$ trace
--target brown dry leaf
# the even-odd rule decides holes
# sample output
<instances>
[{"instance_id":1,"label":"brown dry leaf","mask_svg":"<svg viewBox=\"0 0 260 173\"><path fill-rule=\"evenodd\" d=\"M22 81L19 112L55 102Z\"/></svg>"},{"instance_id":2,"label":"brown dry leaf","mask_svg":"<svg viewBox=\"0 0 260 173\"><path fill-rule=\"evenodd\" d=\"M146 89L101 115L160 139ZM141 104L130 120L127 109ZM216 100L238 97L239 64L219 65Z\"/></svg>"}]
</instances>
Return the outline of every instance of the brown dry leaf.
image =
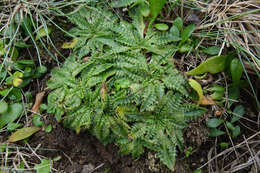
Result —
<instances>
[{"instance_id":1,"label":"brown dry leaf","mask_svg":"<svg viewBox=\"0 0 260 173\"><path fill-rule=\"evenodd\" d=\"M35 102L31 110L31 111L36 113L36 111L37 113L42 102L42 100L45 94L45 91L42 92L38 93L37 93L36 97Z\"/></svg>"},{"instance_id":2,"label":"brown dry leaf","mask_svg":"<svg viewBox=\"0 0 260 173\"><path fill-rule=\"evenodd\" d=\"M84 63L88 61L90 57L84 57L82 60L83 64Z\"/></svg>"},{"instance_id":3,"label":"brown dry leaf","mask_svg":"<svg viewBox=\"0 0 260 173\"><path fill-rule=\"evenodd\" d=\"M213 100L211 96L207 95L205 96L203 96L203 97L199 104L202 105L215 105L216 104L214 100Z\"/></svg>"},{"instance_id":4,"label":"brown dry leaf","mask_svg":"<svg viewBox=\"0 0 260 173\"><path fill-rule=\"evenodd\" d=\"M221 109L216 111L215 112L216 117L217 116L221 116L224 112L225 111Z\"/></svg>"}]
</instances>

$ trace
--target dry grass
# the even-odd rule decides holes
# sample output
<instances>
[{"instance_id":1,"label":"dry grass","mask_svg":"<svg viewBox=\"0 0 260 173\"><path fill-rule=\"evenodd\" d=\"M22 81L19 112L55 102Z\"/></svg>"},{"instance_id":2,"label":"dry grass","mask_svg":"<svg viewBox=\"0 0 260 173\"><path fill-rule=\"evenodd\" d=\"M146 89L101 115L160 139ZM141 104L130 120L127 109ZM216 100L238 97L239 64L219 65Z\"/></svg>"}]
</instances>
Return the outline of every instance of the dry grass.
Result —
<instances>
[{"instance_id":1,"label":"dry grass","mask_svg":"<svg viewBox=\"0 0 260 173\"><path fill-rule=\"evenodd\" d=\"M14 19L15 21L14 17L17 15L20 15L20 21L22 21L25 16L33 15L34 19L36 19L36 23L37 22L41 23L40 15L47 15L51 13L50 7L51 3L50 4L51 1L42 0L38 1L28 1L28 2L21 0L20 1L14 0L3 0L0 4L0 9L1 7L0 14L0 32L6 28L8 28L10 24Z\"/></svg>"},{"instance_id":2,"label":"dry grass","mask_svg":"<svg viewBox=\"0 0 260 173\"><path fill-rule=\"evenodd\" d=\"M213 146L208 153L208 160L205 164L200 167L201 168L207 167L208 172L211 173L215 173L219 172L226 173L236 173L241 171L243 172L254 173L258 173L260 170L260 132L258 132L248 138L242 137L244 138L243 142L242 142L227 149L219 153L215 152L217 151L216 146Z\"/></svg>"},{"instance_id":3,"label":"dry grass","mask_svg":"<svg viewBox=\"0 0 260 173\"><path fill-rule=\"evenodd\" d=\"M194 0L194 3L208 16L206 20L201 22L197 29L198 30L207 29L205 30L210 30L211 28L216 26L218 30L223 32L224 36L224 40L225 46L229 47L229 43L237 49L238 48L247 53L251 60L255 65L259 72L260 70L260 58L259 60L260 52L260 0L215 0L210 3L204 3L198 0Z\"/></svg>"},{"instance_id":4,"label":"dry grass","mask_svg":"<svg viewBox=\"0 0 260 173\"><path fill-rule=\"evenodd\" d=\"M42 150L40 143L36 148L32 148L28 143L23 147L17 145L13 145L6 143L0 143L1 148L0 155L0 159L1 163L0 172L2 173L6 173L19 171L23 172L30 171L28 172L35 171L36 171L34 167L35 165L40 163L42 159L48 159L38 154L38 150ZM52 169L52 164L49 164L50 167L53 173L58 171L53 168Z\"/></svg>"}]
</instances>

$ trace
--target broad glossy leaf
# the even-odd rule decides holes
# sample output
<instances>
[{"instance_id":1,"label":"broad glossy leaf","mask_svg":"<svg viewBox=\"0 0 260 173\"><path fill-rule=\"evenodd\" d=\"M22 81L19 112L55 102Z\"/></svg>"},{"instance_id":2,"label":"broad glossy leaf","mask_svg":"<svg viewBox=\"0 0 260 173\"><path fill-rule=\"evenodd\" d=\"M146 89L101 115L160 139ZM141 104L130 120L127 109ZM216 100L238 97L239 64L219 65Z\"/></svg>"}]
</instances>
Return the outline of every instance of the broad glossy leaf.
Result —
<instances>
[{"instance_id":1,"label":"broad glossy leaf","mask_svg":"<svg viewBox=\"0 0 260 173\"><path fill-rule=\"evenodd\" d=\"M21 140L22 140L29 137L40 130L40 128L36 127L25 127L23 128L18 130L12 134L8 140L10 142L15 142Z\"/></svg>"},{"instance_id":2,"label":"broad glossy leaf","mask_svg":"<svg viewBox=\"0 0 260 173\"><path fill-rule=\"evenodd\" d=\"M36 168L37 173L50 173L51 172L52 162L51 164L50 160L42 159L40 164L36 164L34 167L35 170Z\"/></svg>"},{"instance_id":3,"label":"broad glossy leaf","mask_svg":"<svg viewBox=\"0 0 260 173\"><path fill-rule=\"evenodd\" d=\"M184 29L181 33L181 37L182 41L180 42L184 42L188 40L188 37L189 39L192 34L195 28L195 25L193 24L191 25L190 25L184 28Z\"/></svg>"},{"instance_id":4,"label":"broad glossy leaf","mask_svg":"<svg viewBox=\"0 0 260 173\"><path fill-rule=\"evenodd\" d=\"M51 33L51 29L49 28L45 29L47 28L41 28L41 29L37 31L37 35L35 41L36 39L36 41L40 39L38 38L44 37L50 34Z\"/></svg>"},{"instance_id":5,"label":"broad glossy leaf","mask_svg":"<svg viewBox=\"0 0 260 173\"><path fill-rule=\"evenodd\" d=\"M192 88L197 92L199 99L198 103L199 105L202 100L203 98L203 91L201 86L197 81L193 79L189 79L189 83Z\"/></svg>"},{"instance_id":6,"label":"broad glossy leaf","mask_svg":"<svg viewBox=\"0 0 260 173\"><path fill-rule=\"evenodd\" d=\"M226 56L214 56L210 58L209 58L205 61L200 64L199 66L192 70L187 72L187 75L198 75L203 74L207 72L212 73L210 74L215 74L220 72L224 70L225 69L226 61L228 57Z\"/></svg>"},{"instance_id":7,"label":"broad glossy leaf","mask_svg":"<svg viewBox=\"0 0 260 173\"><path fill-rule=\"evenodd\" d=\"M167 31L169 28L167 24L159 23L157 24L155 24L154 27L159 30L162 31Z\"/></svg>"},{"instance_id":8,"label":"broad glossy leaf","mask_svg":"<svg viewBox=\"0 0 260 173\"><path fill-rule=\"evenodd\" d=\"M210 119L206 122L207 127L211 128L215 128L222 124L224 121L220 119L214 118Z\"/></svg>"},{"instance_id":9,"label":"broad glossy leaf","mask_svg":"<svg viewBox=\"0 0 260 173\"><path fill-rule=\"evenodd\" d=\"M216 128L212 128L211 127L209 136L211 137L215 137L220 136L224 134L225 134L225 132L217 129Z\"/></svg>"},{"instance_id":10,"label":"broad glossy leaf","mask_svg":"<svg viewBox=\"0 0 260 173\"><path fill-rule=\"evenodd\" d=\"M183 20L179 17L177 17L173 22L173 26L176 26L177 27L180 32L183 26Z\"/></svg>"},{"instance_id":11,"label":"broad glossy leaf","mask_svg":"<svg viewBox=\"0 0 260 173\"><path fill-rule=\"evenodd\" d=\"M0 101L0 114L6 113L8 109L8 104L3 100L4 101Z\"/></svg>"},{"instance_id":12,"label":"broad glossy leaf","mask_svg":"<svg viewBox=\"0 0 260 173\"><path fill-rule=\"evenodd\" d=\"M231 121L231 123L233 123L237 121L244 115L245 111L244 107L241 105L239 105L235 107L233 111L233 115Z\"/></svg>"},{"instance_id":13,"label":"broad glossy leaf","mask_svg":"<svg viewBox=\"0 0 260 173\"><path fill-rule=\"evenodd\" d=\"M209 47L205 49L204 49L201 51L209 55L217 55L219 53L220 49L220 47L218 46L213 46Z\"/></svg>"},{"instance_id":14,"label":"broad glossy leaf","mask_svg":"<svg viewBox=\"0 0 260 173\"><path fill-rule=\"evenodd\" d=\"M151 15L151 19L149 25L151 25L157 17L163 8L165 3L166 3L166 0L149 0Z\"/></svg>"},{"instance_id":15,"label":"broad glossy leaf","mask_svg":"<svg viewBox=\"0 0 260 173\"><path fill-rule=\"evenodd\" d=\"M0 116L0 129L2 128L9 123L13 122L14 121L21 116L22 112L23 112L23 108L22 104L18 103L14 103L14 104L9 105L7 112L6 112Z\"/></svg>"},{"instance_id":16,"label":"broad glossy leaf","mask_svg":"<svg viewBox=\"0 0 260 173\"><path fill-rule=\"evenodd\" d=\"M232 77L232 79L233 83L237 83L239 82L243 72L243 68L241 63L239 59L233 59L230 64L230 69Z\"/></svg>"}]
</instances>

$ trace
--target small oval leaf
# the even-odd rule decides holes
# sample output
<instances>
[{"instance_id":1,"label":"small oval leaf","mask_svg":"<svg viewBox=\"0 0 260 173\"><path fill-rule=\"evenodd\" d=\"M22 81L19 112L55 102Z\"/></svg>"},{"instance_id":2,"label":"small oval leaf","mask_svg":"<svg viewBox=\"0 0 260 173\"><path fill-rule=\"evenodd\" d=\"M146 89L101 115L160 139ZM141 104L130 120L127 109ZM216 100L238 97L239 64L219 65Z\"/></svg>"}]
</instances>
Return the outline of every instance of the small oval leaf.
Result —
<instances>
[{"instance_id":1,"label":"small oval leaf","mask_svg":"<svg viewBox=\"0 0 260 173\"><path fill-rule=\"evenodd\" d=\"M237 125L237 127L236 125L232 131L232 138L236 138L240 133L240 126Z\"/></svg>"},{"instance_id":2,"label":"small oval leaf","mask_svg":"<svg viewBox=\"0 0 260 173\"><path fill-rule=\"evenodd\" d=\"M222 142L219 144L221 148L227 148L229 145L229 143L223 142Z\"/></svg>"},{"instance_id":3,"label":"small oval leaf","mask_svg":"<svg viewBox=\"0 0 260 173\"><path fill-rule=\"evenodd\" d=\"M47 67L42 65L43 66L39 66L36 68L36 72L38 72L42 74L46 73L47 71Z\"/></svg>"},{"instance_id":4,"label":"small oval leaf","mask_svg":"<svg viewBox=\"0 0 260 173\"><path fill-rule=\"evenodd\" d=\"M173 22L173 26L176 26L177 27L180 32L183 26L183 22L181 18L179 17L177 17Z\"/></svg>"},{"instance_id":5,"label":"small oval leaf","mask_svg":"<svg viewBox=\"0 0 260 173\"><path fill-rule=\"evenodd\" d=\"M215 118L211 118L213 119L209 119L206 123L207 127L211 128L215 128L219 126L219 125L223 123L223 120Z\"/></svg>"},{"instance_id":6,"label":"small oval leaf","mask_svg":"<svg viewBox=\"0 0 260 173\"><path fill-rule=\"evenodd\" d=\"M51 172L52 162L53 161L49 162L51 161L44 159L42 159L40 164L36 164L34 167L35 170L36 168L36 173L49 173Z\"/></svg>"},{"instance_id":7,"label":"small oval leaf","mask_svg":"<svg viewBox=\"0 0 260 173\"><path fill-rule=\"evenodd\" d=\"M244 107L241 105L239 105L235 107L233 111L233 115L231 121L231 123L233 123L237 121L244 115L245 111Z\"/></svg>"},{"instance_id":8,"label":"small oval leaf","mask_svg":"<svg viewBox=\"0 0 260 173\"><path fill-rule=\"evenodd\" d=\"M225 132L217 129L216 128L212 128L211 130L210 128L210 133L209 136L211 137L215 137L220 136L224 134L225 134Z\"/></svg>"},{"instance_id":9,"label":"small oval leaf","mask_svg":"<svg viewBox=\"0 0 260 173\"><path fill-rule=\"evenodd\" d=\"M52 125L50 124L46 127L45 131L46 133L50 133L52 130Z\"/></svg>"},{"instance_id":10,"label":"small oval leaf","mask_svg":"<svg viewBox=\"0 0 260 173\"><path fill-rule=\"evenodd\" d=\"M220 47L216 46L213 46L209 47L205 49L202 50L202 52L207 54L210 55L217 55L219 53L220 49Z\"/></svg>"},{"instance_id":11,"label":"small oval leaf","mask_svg":"<svg viewBox=\"0 0 260 173\"><path fill-rule=\"evenodd\" d=\"M232 79L233 83L237 83L239 82L243 72L243 68L241 63L239 59L233 59L231 62L230 66L231 76L232 74Z\"/></svg>"},{"instance_id":12,"label":"small oval leaf","mask_svg":"<svg viewBox=\"0 0 260 173\"><path fill-rule=\"evenodd\" d=\"M178 37L179 39L180 33L179 29L175 26L173 25L170 29L169 33L174 36Z\"/></svg>"},{"instance_id":13,"label":"small oval leaf","mask_svg":"<svg viewBox=\"0 0 260 173\"><path fill-rule=\"evenodd\" d=\"M231 131L235 130L235 128L232 123L228 122L226 122L226 124L227 128L231 130Z\"/></svg>"},{"instance_id":14,"label":"small oval leaf","mask_svg":"<svg viewBox=\"0 0 260 173\"><path fill-rule=\"evenodd\" d=\"M34 115L33 118L33 123L36 127L40 127L44 125L43 121L41 119L40 115Z\"/></svg>"},{"instance_id":15,"label":"small oval leaf","mask_svg":"<svg viewBox=\"0 0 260 173\"><path fill-rule=\"evenodd\" d=\"M40 130L40 128L36 127L25 127L23 128L18 130L14 133L12 134L8 140L8 142L14 142L25 139L25 138L29 137Z\"/></svg>"},{"instance_id":16,"label":"small oval leaf","mask_svg":"<svg viewBox=\"0 0 260 173\"><path fill-rule=\"evenodd\" d=\"M159 30L162 31L167 31L169 28L167 24L159 23L161 24L155 24L154 27Z\"/></svg>"},{"instance_id":17,"label":"small oval leaf","mask_svg":"<svg viewBox=\"0 0 260 173\"><path fill-rule=\"evenodd\" d=\"M22 73L18 71L17 71L12 75L15 77L22 78L23 77L23 73Z\"/></svg>"}]
</instances>

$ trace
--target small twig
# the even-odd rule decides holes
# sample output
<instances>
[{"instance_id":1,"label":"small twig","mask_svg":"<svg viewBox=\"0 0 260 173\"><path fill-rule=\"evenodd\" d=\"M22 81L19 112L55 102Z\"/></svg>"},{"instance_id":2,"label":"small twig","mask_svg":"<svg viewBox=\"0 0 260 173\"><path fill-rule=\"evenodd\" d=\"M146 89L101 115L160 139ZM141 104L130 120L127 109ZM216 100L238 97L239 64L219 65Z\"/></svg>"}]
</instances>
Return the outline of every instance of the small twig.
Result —
<instances>
[{"instance_id":1,"label":"small twig","mask_svg":"<svg viewBox=\"0 0 260 173\"><path fill-rule=\"evenodd\" d=\"M97 170L103 166L104 166L104 163L101 164L95 168L88 172L91 173Z\"/></svg>"},{"instance_id":2,"label":"small twig","mask_svg":"<svg viewBox=\"0 0 260 173\"><path fill-rule=\"evenodd\" d=\"M249 146L247 139L246 140L245 135L243 135L243 137L245 141L246 145L251 156L253 158L255 157ZM257 170L257 165L255 160L256 159L252 159L256 169ZM258 172L259 171L257 171L257 172Z\"/></svg>"}]
</instances>

